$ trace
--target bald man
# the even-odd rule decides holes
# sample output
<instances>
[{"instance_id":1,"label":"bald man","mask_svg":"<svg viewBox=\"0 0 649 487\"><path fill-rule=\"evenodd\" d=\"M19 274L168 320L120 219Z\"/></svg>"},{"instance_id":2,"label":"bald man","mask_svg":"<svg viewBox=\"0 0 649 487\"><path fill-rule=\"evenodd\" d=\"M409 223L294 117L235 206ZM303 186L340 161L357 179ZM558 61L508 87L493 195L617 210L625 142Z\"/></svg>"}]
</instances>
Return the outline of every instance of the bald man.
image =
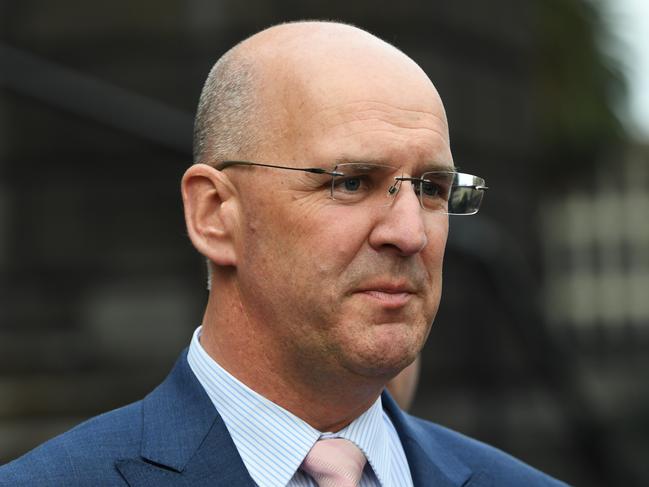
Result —
<instances>
[{"instance_id":1,"label":"bald man","mask_svg":"<svg viewBox=\"0 0 649 487\"><path fill-rule=\"evenodd\" d=\"M182 196L190 241L208 262L211 287L203 321L167 379L142 401L94 418L0 469L0 485L77 486L396 486L548 486L560 483L496 449L402 412L385 390L386 384L415 360L427 337L439 304L449 215L477 213L486 186L483 178L456 172L450 148L447 122L441 99L425 73L400 50L359 29L335 23L303 22L276 26L255 35L231 49L213 67L201 95L195 125L194 162L182 179Z\"/></svg>"}]
</instances>

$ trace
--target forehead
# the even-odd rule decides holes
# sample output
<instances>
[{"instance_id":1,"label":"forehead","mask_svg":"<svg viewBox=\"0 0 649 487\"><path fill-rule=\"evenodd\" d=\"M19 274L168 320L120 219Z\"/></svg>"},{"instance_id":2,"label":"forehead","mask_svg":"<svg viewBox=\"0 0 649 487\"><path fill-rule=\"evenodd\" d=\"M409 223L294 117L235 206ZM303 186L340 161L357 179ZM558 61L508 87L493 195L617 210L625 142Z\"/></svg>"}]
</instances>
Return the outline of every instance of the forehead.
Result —
<instances>
[{"instance_id":1,"label":"forehead","mask_svg":"<svg viewBox=\"0 0 649 487\"><path fill-rule=\"evenodd\" d=\"M407 154L418 159L440 156L448 163L450 159L448 128L442 102L435 88L424 72L409 58L395 48L373 38L352 37L343 41L336 38L319 39L308 51L285 51L266 65L268 69L264 90L272 120L269 125L274 132L268 154L297 162L318 154L329 161L345 154L352 158L359 157L402 159ZM333 146L337 146L337 154L332 153Z\"/></svg>"},{"instance_id":2,"label":"forehead","mask_svg":"<svg viewBox=\"0 0 649 487\"><path fill-rule=\"evenodd\" d=\"M441 102L435 103L426 100L420 105L393 98L385 98L381 101L367 97L354 100L337 100L332 104L313 105L312 113L304 113L297 131L290 144L290 151L297 160L307 160L316 163L349 162L375 162L400 165L407 164L415 166L434 164L452 170L453 164L449 141L448 129Z\"/></svg>"}]
</instances>

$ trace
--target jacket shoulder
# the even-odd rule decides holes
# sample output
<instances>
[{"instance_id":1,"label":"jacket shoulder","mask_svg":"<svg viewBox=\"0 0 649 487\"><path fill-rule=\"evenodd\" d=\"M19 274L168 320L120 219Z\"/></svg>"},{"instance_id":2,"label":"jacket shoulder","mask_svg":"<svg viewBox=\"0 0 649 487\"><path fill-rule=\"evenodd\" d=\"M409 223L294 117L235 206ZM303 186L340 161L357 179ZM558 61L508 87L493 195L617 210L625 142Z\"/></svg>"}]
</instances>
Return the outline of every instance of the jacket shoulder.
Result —
<instances>
[{"instance_id":1,"label":"jacket shoulder","mask_svg":"<svg viewBox=\"0 0 649 487\"><path fill-rule=\"evenodd\" d=\"M494 447L434 423L408 415L406 415L411 427L420 439L429 441L429 446L432 451L440 447L453 455L472 469L474 473L471 482L467 485L478 485L517 486L522 485L531 486L566 487L565 483L555 479L506 453Z\"/></svg>"},{"instance_id":2,"label":"jacket shoulder","mask_svg":"<svg viewBox=\"0 0 649 487\"><path fill-rule=\"evenodd\" d=\"M114 465L116 460L137 457L140 449L142 425L142 402L134 403L87 420L74 428L50 440L12 462L0 467L0 487L39 486L125 485Z\"/></svg>"}]
</instances>

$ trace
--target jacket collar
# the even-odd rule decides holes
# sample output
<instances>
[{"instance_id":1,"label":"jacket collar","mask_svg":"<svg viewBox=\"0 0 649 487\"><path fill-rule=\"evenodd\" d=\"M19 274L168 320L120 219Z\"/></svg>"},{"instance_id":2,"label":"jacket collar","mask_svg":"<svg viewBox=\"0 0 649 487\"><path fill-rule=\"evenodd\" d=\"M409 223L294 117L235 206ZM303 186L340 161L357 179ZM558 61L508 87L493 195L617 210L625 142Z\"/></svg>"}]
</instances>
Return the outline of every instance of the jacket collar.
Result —
<instances>
[{"instance_id":1,"label":"jacket collar","mask_svg":"<svg viewBox=\"0 0 649 487\"><path fill-rule=\"evenodd\" d=\"M183 485L193 486L254 487L254 483L249 475L221 418L191 370L187 361L185 350L164 382L148 395L142 402L142 430L141 459L128 459L116 461L116 467L131 487L161 487ZM414 485L434 485L442 487L455 487L465 484L471 475L471 470L442 446L412 418L402 412L388 393L384 392L382 398L383 405L397 431L408 460Z\"/></svg>"},{"instance_id":2,"label":"jacket collar","mask_svg":"<svg viewBox=\"0 0 649 487\"><path fill-rule=\"evenodd\" d=\"M465 485L473 473L468 466L439 444L429 430L425 429L413 418L402 411L395 402L387 391L383 392L382 399L383 407L389 416L397 432L400 439L409 464L414 486L433 485L441 487L455 487Z\"/></svg>"},{"instance_id":3,"label":"jacket collar","mask_svg":"<svg viewBox=\"0 0 649 487\"><path fill-rule=\"evenodd\" d=\"M115 465L132 487L179 485L206 486L255 486L252 481L221 418L191 370L187 361L185 350L164 382L148 395L142 402L142 430L141 459L120 460Z\"/></svg>"}]
</instances>

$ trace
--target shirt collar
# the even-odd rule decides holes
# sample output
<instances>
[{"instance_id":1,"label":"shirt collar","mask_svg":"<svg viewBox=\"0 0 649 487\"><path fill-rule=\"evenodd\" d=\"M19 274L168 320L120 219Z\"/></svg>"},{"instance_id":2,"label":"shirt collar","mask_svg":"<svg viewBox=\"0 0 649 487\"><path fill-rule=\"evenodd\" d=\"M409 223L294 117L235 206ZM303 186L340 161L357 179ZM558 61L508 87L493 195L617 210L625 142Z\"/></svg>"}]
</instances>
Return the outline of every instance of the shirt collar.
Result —
<instances>
[{"instance_id":1,"label":"shirt collar","mask_svg":"<svg viewBox=\"0 0 649 487\"><path fill-rule=\"evenodd\" d=\"M221 416L243 461L251 476L259 485L286 486L300 466L304 458L318 439L341 437L353 442L361 449L382 485L388 485L391 476L389 438L380 396L371 407L346 427L335 433L322 433L298 417L254 391L226 371L205 351L200 342L201 326L194 332L188 354L189 365Z\"/></svg>"},{"instance_id":2,"label":"shirt collar","mask_svg":"<svg viewBox=\"0 0 649 487\"><path fill-rule=\"evenodd\" d=\"M344 438L352 442L362 450L381 484L385 486L390 484L391 474L390 468L391 464L388 433L386 426L387 415L383 410L380 396L370 408L346 427L336 433L324 433L321 437Z\"/></svg>"}]
</instances>

